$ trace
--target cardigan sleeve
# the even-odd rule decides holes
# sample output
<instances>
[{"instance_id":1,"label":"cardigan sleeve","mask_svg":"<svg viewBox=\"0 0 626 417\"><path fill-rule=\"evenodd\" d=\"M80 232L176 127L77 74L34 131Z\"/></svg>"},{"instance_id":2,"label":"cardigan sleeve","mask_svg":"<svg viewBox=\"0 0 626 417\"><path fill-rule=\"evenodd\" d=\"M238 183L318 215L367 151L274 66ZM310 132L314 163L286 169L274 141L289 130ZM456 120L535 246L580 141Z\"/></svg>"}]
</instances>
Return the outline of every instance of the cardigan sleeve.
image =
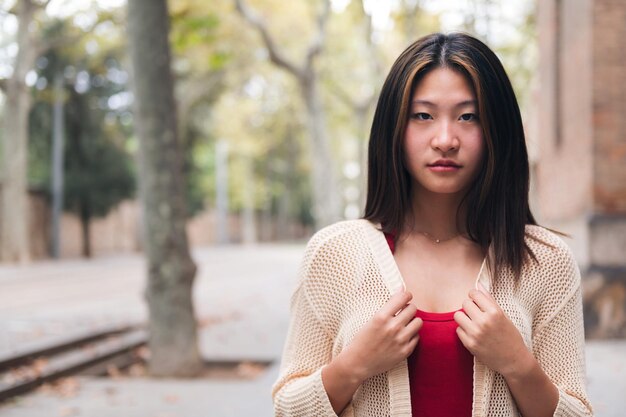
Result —
<instances>
[{"instance_id":1,"label":"cardigan sleeve","mask_svg":"<svg viewBox=\"0 0 626 417\"><path fill-rule=\"evenodd\" d=\"M332 341L313 312L301 285L293 295L291 307L291 318L285 344L278 378L273 387L272 394L276 416L295 417L315 416L338 417L333 409L322 382L321 371L323 366L330 362Z\"/></svg>"},{"instance_id":2,"label":"cardigan sleeve","mask_svg":"<svg viewBox=\"0 0 626 417\"><path fill-rule=\"evenodd\" d=\"M536 331L533 341L533 352L539 363L559 391L559 398L554 417L593 416L593 410L586 393L586 379L582 298L580 273L572 254L569 250L565 248L558 260L560 276L547 278L561 283L559 291L561 297L552 297L560 300Z\"/></svg>"},{"instance_id":3,"label":"cardigan sleeve","mask_svg":"<svg viewBox=\"0 0 626 417\"><path fill-rule=\"evenodd\" d=\"M336 311L342 303L336 297L336 284L343 264L335 254L334 246L331 242L336 232L333 228L327 228L313 235L307 246L299 274L299 283L291 299L291 316L280 367L279 376L272 389L272 394L276 416L295 417L337 417L323 385L321 374L323 367L331 362L336 330L331 330L329 324L338 315ZM341 415L349 415L351 407L350 403Z\"/></svg>"}]
</instances>

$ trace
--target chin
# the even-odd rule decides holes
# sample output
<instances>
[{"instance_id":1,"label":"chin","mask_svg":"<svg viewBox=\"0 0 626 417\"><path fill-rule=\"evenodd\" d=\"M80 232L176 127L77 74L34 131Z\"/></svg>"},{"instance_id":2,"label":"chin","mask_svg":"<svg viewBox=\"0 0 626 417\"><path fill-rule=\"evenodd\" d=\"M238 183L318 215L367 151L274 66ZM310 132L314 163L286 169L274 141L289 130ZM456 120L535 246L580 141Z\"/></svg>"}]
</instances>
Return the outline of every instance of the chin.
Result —
<instances>
[{"instance_id":1,"label":"chin","mask_svg":"<svg viewBox=\"0 0 626 417\"><path fill-rule=\"evenodd\" d=\"M434 194L457 194L463 191L465 189L456 185L448 185L450 186L442 185L433 185L429 186L427 185L422 187L427 191Z\"/></svg>"},{"instance_id":2,"label":"chin","mask_svg":"<svg viewBox=\"0 0 626 417\"><path fill-rule=\"evenodd\" d=\"M469 185L455 181L431 181L425 180L421 182L414 179L413 185L416 189L420 189L424 192L434 194L440 194L451 195L463 193L467 191Z\"/></svg>"},{"instance_id":3,"label":"chin","mask_svg":"<svg viewBox=\"0 0 626 417\"><path fill-rule=\"evenodd\" d=\"M433 194L451 195L455 195L461 192L461 190L455 189L449 190L445 189L435 189L431 190L428 190Z\"/></svg>"}]
</instances>

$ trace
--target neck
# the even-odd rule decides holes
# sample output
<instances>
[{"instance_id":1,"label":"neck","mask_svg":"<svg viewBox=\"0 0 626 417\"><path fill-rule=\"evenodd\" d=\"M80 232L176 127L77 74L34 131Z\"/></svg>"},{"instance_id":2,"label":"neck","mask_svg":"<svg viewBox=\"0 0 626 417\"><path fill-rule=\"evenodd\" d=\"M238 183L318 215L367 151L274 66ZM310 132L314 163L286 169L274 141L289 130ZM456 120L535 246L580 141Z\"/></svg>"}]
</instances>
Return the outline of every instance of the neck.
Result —
<instances>
[{"instance_id":1,"label":"neck","mask_svg":"<svg viewBox=\"0 0 626 417\"><path fill-rule=\"evenodd\" d=\"M457 228L457 213L462 195L456 194L447 194L433 193L427 190L415 187L412 197L413 218L408 219L406 233L410 234L424 232L438 239L447 239L464 233L464 225L461 221ZM463 214L461 211L460 215L462 219Z\"/></svg>"}]
</instances>

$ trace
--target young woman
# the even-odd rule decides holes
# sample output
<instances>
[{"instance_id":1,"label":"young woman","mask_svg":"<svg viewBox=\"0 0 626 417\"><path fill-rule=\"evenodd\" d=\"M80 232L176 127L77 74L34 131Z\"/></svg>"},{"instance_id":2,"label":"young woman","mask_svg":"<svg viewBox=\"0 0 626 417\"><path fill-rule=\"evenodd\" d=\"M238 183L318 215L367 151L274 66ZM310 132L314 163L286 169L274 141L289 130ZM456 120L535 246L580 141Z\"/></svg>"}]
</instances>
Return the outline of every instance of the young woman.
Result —
<instances>
[{"instance_id":1,"label":"young woman","mask_svg":"<svg viewBox=\"0 0 626 417\"><path fill-rule=\"evenodd\" d=\"M509 79L495 54L479 40L464 34L433 34L416 41L397 58L382 88L370 134L367 200L364 219L336 223L319 231L309 242L301 269L301 278L292 298L292 316L278 380L272 389L277 416L589 416L593 413L585 392L585 359L580 274L570 250L556 234L536 224L528 205L529 167L520 112Z\"/></svg>"}]
</instances>

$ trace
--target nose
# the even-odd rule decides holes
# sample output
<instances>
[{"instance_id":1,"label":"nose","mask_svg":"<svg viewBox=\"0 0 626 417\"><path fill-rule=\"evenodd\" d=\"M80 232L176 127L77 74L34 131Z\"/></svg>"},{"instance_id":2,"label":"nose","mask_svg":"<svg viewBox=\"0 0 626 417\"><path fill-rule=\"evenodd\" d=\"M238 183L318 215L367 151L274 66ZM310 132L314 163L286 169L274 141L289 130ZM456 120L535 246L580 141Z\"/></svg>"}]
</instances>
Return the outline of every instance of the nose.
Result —
<instances>
[{"instance_id":1,"label":"nose","mask_svg":"<svg viewBox=\"0 0 626 417\"><path fill-rule=\"evenodd\" d=\"M442 121L436 134L433 138L432 143L433 148L445 153L454 150L458 149L459 143L458 137L455 132L451 123L444 121Z\"/></svg>"}]
</instances>

